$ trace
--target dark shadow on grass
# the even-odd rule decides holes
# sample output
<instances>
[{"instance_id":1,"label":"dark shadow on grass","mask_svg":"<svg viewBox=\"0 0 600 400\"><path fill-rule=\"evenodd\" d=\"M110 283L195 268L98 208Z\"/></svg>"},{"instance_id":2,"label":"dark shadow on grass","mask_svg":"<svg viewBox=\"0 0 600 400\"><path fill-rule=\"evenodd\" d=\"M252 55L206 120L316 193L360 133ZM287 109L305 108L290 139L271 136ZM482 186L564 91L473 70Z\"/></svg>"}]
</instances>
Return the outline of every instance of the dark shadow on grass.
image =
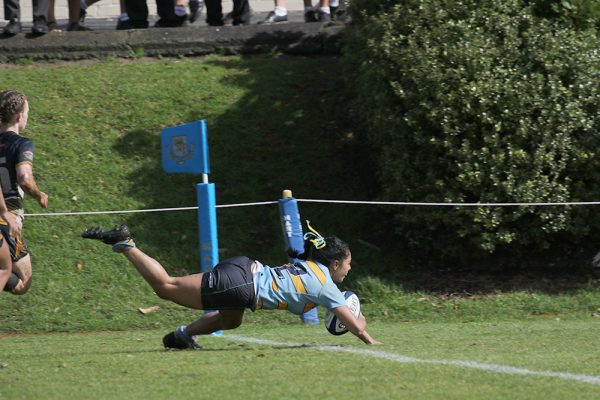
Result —
<instances>
[{"instance_id":1,"label":"dark shadow on grass","mask_svg":"<svg viewBox=\"0 0 600 400\"><path fill-rule=\"evenodd\" d=\"M114 147L124 158L135 160L136 168L125 186L126 194L144 203L142 209L156 209L190 207L196 205L193 181L201 181L198 175L167 174L163 171L160 156L160 133L141 130L136 130L128 133L119 140ZM136 241L149 255L159 253L168 255L166 260L161 260L170 271L180 275L196 271L189 268L200 258L193 246L197 241L197 212L193 211L174 211L131 214L124 216L123 222L129 225Z\"/></svg>"},{"instance_id":2,"label":"dark shadow on grass","mask_svg":"<svg viewBox=\"0 0 600 400\"><path fill-rule=\"evenodd\" d=\"M277 200L283 189L292 189L295 196L305 198L358 199L372 198L374 178L371 166L354 131L355 127L351 122L339 59L334 57L306 58L275 56L271 58L214 59L210 63L213 67L245 72L226 75L222 80L223 84L237 90L242 89L246 94L224 112L217 115L204 115L190 104L186 122L207 118L211 165L210 181L216 183L217 205ZM114 147L124 158L135 160L137 168L129 177L125 187L126 194L143 203L145 208L179 207L196 205L194 185L200 181L200 176L163 173L160 161L159 132L164 127L156 127L153 131L134 130L123 136ZM277 206L270 206L217 209L221 258L242 254L273 264L286 262ZM159 249L167 255L167 266L184 263L186 269L193 271L198 262L197 249L196 212L129 214L125 220L136 233L137 243L151 254ZM369 208L352 210L352 218L347 218L348 209L304 203L300 205L302 218L311 220L324 234L337 235L351 242L357 237L370 236L368 222L376 211ZM199 103L210 100L211 93L201 93L198 99Z\"/></svg>"},{"instance_id":3,"label":"dark shadow on grass","mask_svg":"<svg viewBox=\"0 0 600 400\"><path fill-rule=\"evenodd\" d=\"M297 198L358 200L377 199L379 189L376 173L361 132L361 121L357 121L344 76L344 67L340 57L296 57L275 55L270 57L212 58L207 66L230 71L221 78L221 85L244 94L223 111L205 114L200 105L214 100L214 93L199 93L194 102L180 104L187 112L184 122L207 119L211 164L210 181L216 183L217 205L277 200L283 189L291 189ZM302 219L309 219L324 235L336 235L350 243L353 252L354 268L341 289L353 289L357 281L368 276L378 277L384 282L399 285L405 290L464 295L513 291L534 291L553 293L585 287L596 279L592 271L505 270L497 272L455 270L446 265L423 270L412 269L404 245L394 241L393 221L388 216L392 209L379 206L299 203ZM195 186L202 179L197 175L163 173L160 159L160 132L163 126L157 126L150 130L135 130L124 135L114 147L124 158L135 161L137 167L123 187L127 195L142 203L144 208L187 207L196 205ZM217 210L220 258L243 254L273 266L286 261L277 207L269 205L237 208L221 208ZM151 255L161 252L161 262L172 272L180 274L199 271L196 211L132 214L125 217L131 226L139 246ZM198 69L198 77L205 72L206 64L189 65Z\"/></svg>"},{"instance_id":4,"label":"dark shadow on grass","mask_svg":"<svg viewBox=\"0 0 600 400\"><path fill-rule=\"evenodd\" d=\"M334 23L326 24L310 24L300 23L290 24L285 29L275 26L264 26L257 29L263 29L265 30L255 32L252 36L244 41L239 52L245 54L261 52L280 52L285 54L304 55L315 55L319 56L330 55L341 55L342 35L344 24Z\"/></svg>"}]
</instances>

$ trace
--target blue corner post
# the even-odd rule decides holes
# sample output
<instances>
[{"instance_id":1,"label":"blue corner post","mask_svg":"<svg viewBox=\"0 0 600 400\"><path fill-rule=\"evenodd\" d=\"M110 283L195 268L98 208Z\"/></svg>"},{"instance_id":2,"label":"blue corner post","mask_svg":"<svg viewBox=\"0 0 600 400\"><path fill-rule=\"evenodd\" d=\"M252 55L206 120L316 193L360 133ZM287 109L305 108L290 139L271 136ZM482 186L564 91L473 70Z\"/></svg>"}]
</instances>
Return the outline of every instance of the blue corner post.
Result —
<instances>
[{"instance_id":1,"label":"blue corner post","mask_svg":"<svg viewBox=\"0 0 600 400\"><path fill-rule=\"evenodd\" d=\"M204 272L209 271L219 262L216 212L215 185L208 182L208 176L210 169L207 134L205 119L163 129L161 135L162 160L163 168L167 173L189 173L202 174L202 182L196 185L196 191L197 197L201 271ZM219 331L214 334L223 333Z\"/></svg>"},{"instance_id":2,"label":"blue corner post","mask_svg":"<svg viewBox=\"0 0 600 400\"><path fill-rule=\"evenodd\" d=\"M201 272L210 271L218 262L218 246L216 213L215 184L207 182L210 171L210 166L208 148L207 132L205 120L201 120L163 129L161 136L163 170L169 173L189 173L202 174L202 182L196 185L198 212L198 219L200 247Z\"/></svg>"},{"instance_id":3,"label":"blue corner post","mask_svg":"<svg viewBox=\"0 0 600 400\"><path fill-rule=\"evenodd\" d=\"M282 197L279 201L280 218L286 249L291 248L301 253L304 251L304 243L302 226L297 201L292 195L291 190L284 190ZM318 324L319 320L317 308L316 307L301 315L301 321L306 324ZM290 262L296 262L298 259L290 258Z\"/></svg>"}]
</instances>

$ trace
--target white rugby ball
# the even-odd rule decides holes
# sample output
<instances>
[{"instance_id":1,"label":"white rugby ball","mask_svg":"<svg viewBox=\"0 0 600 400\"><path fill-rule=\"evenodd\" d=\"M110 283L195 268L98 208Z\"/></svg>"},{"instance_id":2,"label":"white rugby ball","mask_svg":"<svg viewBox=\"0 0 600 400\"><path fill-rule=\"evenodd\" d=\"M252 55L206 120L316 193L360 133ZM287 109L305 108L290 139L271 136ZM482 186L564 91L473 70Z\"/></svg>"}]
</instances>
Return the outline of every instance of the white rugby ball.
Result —
<instances>
[{"instance_id":1,"label":"white rugby ball","mask_svg":"<svg viewBox=\"0 0 600 400\"><path fill-rule=\"evenodd\" d=\"M344 334L348 332L348 330L344 324L339 321L334 313L329 310L326 310L324 320L325 326L329 333L336 335L340 335ZM359 299L357 295L351 291L342 292L346 300L347 305L356 318L358 318L360 314L360 303Z\"/></svg>"}]
</instances>

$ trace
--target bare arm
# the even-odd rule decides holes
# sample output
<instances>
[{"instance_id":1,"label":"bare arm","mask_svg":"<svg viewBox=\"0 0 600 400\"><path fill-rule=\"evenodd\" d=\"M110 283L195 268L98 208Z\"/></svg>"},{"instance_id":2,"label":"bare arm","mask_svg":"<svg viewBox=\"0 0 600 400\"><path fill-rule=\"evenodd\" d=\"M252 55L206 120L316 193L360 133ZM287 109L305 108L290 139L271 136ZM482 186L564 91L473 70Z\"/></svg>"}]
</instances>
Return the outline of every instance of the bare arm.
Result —
<instances>
[{"instance_id":1,"label":"bare arm","mask_svg":"<svg viewBox=\"0 0 600 400\"><path fill-rule=\"evenodd\" d=\"M367 325L366 319L361 313L358 318L355 318L354 315L347 306L341 306L331 310L336 316L348 329L352 333L360 339L366 344L377 345L382 343L372 338L365 329Z\"/></svg>"},{"instance_id":2,"label":"bare arm","mask_svg":"<svg viewBox=\"0 0 600 400\"><path fill-rule=\"evenodd\" d=\"M0 218L7 222L9 229L9 235L12 237L16 237L20 236L22 229L22 224L21 220L11 213L9 212L5 202L1 185L0 186ZM0 287L4 287L1 284Z\"/></svg>"},{"instance_id":3,"label":"bare arm","mask_svg":"<svg viewBox=\"0 0 600 400\"><path fill-rule=\"evenodd\" d=\"M43 208L47 208L48 202L48 196L45 192L40 191L34 178L32 170L32 165L28 163L22 163L17 166L17 179L20 187L29 195L36 199L39 205Z\"/></svg>"}]
</instances>

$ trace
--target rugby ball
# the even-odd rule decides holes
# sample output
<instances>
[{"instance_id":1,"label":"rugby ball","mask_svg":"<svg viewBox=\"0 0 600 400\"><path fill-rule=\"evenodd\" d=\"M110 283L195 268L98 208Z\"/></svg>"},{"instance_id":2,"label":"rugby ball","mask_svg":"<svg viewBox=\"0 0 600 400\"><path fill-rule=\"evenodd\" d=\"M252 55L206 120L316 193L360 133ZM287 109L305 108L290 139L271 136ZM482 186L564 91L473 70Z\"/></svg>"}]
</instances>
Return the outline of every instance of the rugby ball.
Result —
<instances>
[{"instance_id":1,"label":"rugby ball","mask_svg":"<svg viewBox=\"0 0 600 400\"><path fill-rule=\"evenodd\" d=\"M334 313L329 310L326 310L324 320L325 326L329 333L336 335L340 335L344 334L348 332L348 330L344 324L339 321ZM360 314L360 303L359 299L356 294L351 291L342 292L346 300L347 305L356 318L358 318Z\"/></svg>"}]
</instances>

